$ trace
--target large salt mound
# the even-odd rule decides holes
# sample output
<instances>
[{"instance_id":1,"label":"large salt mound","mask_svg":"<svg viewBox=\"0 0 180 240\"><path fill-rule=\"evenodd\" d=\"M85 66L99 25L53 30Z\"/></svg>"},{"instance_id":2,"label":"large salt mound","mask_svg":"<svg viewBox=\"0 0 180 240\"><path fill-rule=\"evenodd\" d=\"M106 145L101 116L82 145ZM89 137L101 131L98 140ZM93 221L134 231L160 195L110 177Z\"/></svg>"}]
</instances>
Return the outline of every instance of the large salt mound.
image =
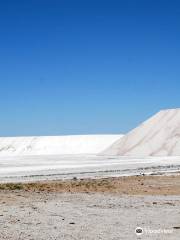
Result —
<instances>
[{"instance_id":1,"label":"large salt mound","mask_svg":"<svg viewBox=\"0 0 180 240\"><path fill-rule=\"evenodd\" d=\"M180 156L180 109L172 109L166 110L161 111L135 129L130 132L122 138L116 142L105 151L102 153L108 155L131 156L135 156L139 157L148 156Z\"/></svg>"},{"instance_id":2,"label":"large salt mound","mask_svg":"<svg viewBox=\"0 0 180 240\"><path fill-rule=\"evenodd\" d=\"M9 155L11 156L16 155L14 156L23 155L33 155L66 154L96 154L104 150L118 140L122 135L74 135L72 136L57 136L23 137L0 137L0 156L5 156Z\"/></svg>"}]
</instances>

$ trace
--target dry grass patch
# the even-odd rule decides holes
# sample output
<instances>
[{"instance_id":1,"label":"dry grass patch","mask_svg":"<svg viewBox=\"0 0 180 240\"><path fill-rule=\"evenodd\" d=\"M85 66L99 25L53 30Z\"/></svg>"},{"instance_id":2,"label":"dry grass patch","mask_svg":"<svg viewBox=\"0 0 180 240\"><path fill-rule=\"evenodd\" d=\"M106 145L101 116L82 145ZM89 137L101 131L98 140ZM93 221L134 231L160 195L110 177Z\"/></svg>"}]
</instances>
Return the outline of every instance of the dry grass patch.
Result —
<instances>
[{"instance_id":1,"label":"dry grass patch","mask_svg":"<svg viewBox=\"0 0 180 240\"><path fill-rule=\"evenodd\" d=\"M165 194L174 195L180 195L180 175L175 176L141 176L119 177L115 178L93 179L79 179L52 181L37 182L27 183L14 183L0 184L0 190L12 191L14 190L18 191L49 192L73 192L71 193L80 192L98 192L105 193L103 192L112 193L126 194L135 195L167 195Z\"/></svg>"}]
</instances>

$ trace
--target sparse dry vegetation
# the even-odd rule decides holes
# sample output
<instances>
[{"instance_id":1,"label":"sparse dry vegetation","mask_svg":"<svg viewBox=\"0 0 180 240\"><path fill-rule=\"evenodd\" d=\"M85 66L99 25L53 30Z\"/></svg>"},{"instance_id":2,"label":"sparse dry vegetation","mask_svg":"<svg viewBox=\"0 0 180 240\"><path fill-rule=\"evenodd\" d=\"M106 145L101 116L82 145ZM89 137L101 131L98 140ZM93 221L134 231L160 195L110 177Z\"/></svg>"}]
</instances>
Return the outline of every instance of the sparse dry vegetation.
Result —
<instances>
[{"instance_id":1,"label":"sparse dry vegetation","mask_svg":"<svg viewBox=\"0 0 180 240\"><path fill-rule=\"evenodd\" d=\"M40 191L51 192L73 192L71 193L78 192L99 192L103 193L107 192L112 193L127 194L136 195L147 194L154 195L158 194L159 195L170 194L175 195L180 194L180 175L174 175L170 176L142 176L120 177L116 178L94 179L79 179L52 181L37 182L27 183L12 183L0 184L0 191L6 190L7 191L14 191L12 190L21 191L32 191L36 192Z\"/></svg>"}]
</instances>

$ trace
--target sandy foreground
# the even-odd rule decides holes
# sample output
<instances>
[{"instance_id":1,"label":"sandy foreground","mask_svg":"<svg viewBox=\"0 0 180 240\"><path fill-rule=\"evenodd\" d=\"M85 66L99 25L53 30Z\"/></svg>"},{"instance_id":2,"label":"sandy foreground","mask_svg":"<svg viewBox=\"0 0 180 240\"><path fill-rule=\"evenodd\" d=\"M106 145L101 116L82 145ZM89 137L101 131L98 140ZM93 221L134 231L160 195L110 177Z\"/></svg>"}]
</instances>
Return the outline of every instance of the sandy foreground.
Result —
<instances>
[{"instance_id":1,"label":"sandy foreground","mask_svg":"<svg viewBox=\"0 0 180 240\"><path fill-rule=\"evenodd\" d=\"M74 239L93 240L100 239L104 240L139 239L175 239L180 240L180 175L174 175L170 176L141 176L113 178L90 180L91 179L79 180L54 181L17 184L0 184L0 239L17 240L25 239L29 240L60 239ZM143 230L143 234L138 237L135 233L135 229L140 226Z\"/></svg>"}]
</instances>

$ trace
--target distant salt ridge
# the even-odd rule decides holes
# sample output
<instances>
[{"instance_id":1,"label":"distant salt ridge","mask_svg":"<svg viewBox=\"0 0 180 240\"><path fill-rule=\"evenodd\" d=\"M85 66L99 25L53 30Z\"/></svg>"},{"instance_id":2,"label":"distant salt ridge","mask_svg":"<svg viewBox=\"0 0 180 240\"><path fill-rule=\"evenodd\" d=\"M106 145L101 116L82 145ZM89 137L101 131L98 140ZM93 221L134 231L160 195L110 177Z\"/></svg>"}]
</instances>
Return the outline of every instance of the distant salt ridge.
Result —
<instances>
[{"instance_id":1,"label":"distant salt ridge","mask_svg":"<svg viewBox=\"0 0 180 240\"><path fill-rule=\"evenodd\" d=\"M122 138L116 142L106 150L102 153L108 155L131 156L137 156L141 157L148 156L180 156L180 108L176 109L172 109L162 110L158 113L127 134Z\"/></svg>"},{"instance_id":2,"label":"distant salt ridge","mask_svg":"<svg viewBox=\"0 0 180 240\"><path fill-rule=\"evenodd\" d=\"M71 154L96 154L104 150L109 146L123 136L121 135L72 135L67 136L57 136L23 137L0 137L0 156L8 156L29 155L46 155Z\"/></svg>"}]
</instances>

